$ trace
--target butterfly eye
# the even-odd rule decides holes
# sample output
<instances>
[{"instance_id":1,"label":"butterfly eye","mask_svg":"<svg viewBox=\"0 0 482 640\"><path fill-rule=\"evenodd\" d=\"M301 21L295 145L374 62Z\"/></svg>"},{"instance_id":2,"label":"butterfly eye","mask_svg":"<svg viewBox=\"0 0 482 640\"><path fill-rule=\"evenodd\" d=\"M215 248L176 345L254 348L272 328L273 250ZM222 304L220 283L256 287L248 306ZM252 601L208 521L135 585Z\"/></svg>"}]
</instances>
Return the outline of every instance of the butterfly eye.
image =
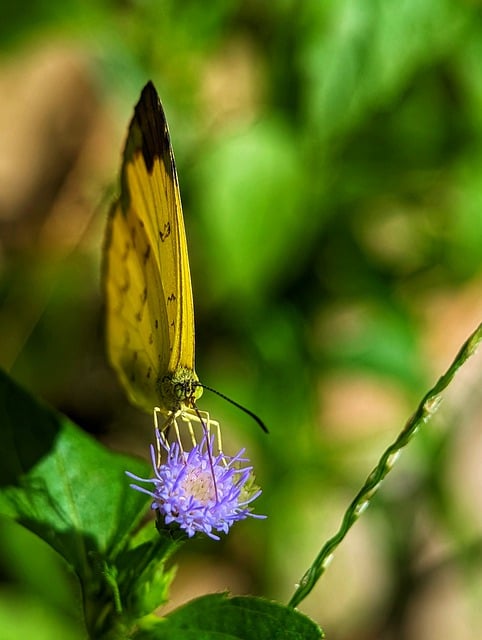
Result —
<instances>
[{"instance_id":1,"label":"butterfly eye","mask_svg":"<svg viewBox=\"0 0 482 640\"><path fill-rule=\"evenodd\" d=\"M189 383L187 381L183 382L180 382L174 385L174 393L175 395L179 400L184 399L188 399L192 395L190 391L190 387Z\"/></svg>"}]
</instances>

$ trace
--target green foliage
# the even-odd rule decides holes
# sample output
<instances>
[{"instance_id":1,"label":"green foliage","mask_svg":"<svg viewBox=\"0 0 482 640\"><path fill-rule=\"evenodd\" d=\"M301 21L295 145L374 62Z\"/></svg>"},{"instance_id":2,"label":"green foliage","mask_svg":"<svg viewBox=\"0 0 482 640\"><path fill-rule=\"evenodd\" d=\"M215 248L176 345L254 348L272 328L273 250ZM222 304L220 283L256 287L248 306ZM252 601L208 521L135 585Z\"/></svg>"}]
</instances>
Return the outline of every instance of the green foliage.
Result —
<instances>
[{"instance_id":1,"label":"green foliage","mask_svg":"<svg viewBox=\"0 0 482 640\"><path fill-rule=\"evenodd\" d=\"M147 630L135 634L135 640L185 640L214 640L220 638L243 640L248 640L252 638L262 639L305 640L315 640L325 637L319 627L302 614L273 602L253 597L237 597L229 598L223 593L199 598L176 610L164 621L155 623Z\"/></svg>"},{"instance_id":2,"label":"green foliage","mask_svg":"<svg viewBox=\"0 0 482 640\"><path fill-rule=\"evenodd\" d=\"M201 195L199 213L202 218L208 246L217 247L210 259L210 269L219 275L213 282L212 292L216 302L227 302L234 316L244 306L259 308L274 286L278 287L281 279L289 275L293 262L297 260L306 231L299 223L299 210L303 203L303 168L290 131L279 119L259 121L255 127L234 137L220 140L213 150L207 148L197 164L194 189ZM247 184L257 185L254 190L245 189ZM272 211L276 211L276 225L273 225ZM216 179L221 173L223 180Z\"/></svg>"},{"instance_id":3,"label":"green foliage","mask_svg":"<svg viewBox=\"0 0 482 640\"><path fill-rule=\"evenodd\" d=\"M128 467L138 473L146 472L146 464L107 451L64 418L36 403L24 392L18 388L2 372L0 406L3 444L7 453L0 477L1 493L0 512L19 521L55 548L75 569L81 577L88 574L88 558L90 554L116 555L125 544L126 537L141 517L145 499L129 490L127 482L122 482L124 472Z\"/></svg>"},{"instance_id":4,"label":"green foliage","mask_svg":"<svg viewBox=\"0 0 482 640\"><path fill-rule=\"evenodd\" d=\"M135 473L145 474L147 470L145 463L107 451L63 417L36 402L1 372L0 383L0 420L4 462L0 478L0 513L15 520L46 542L61 555L76 574L81 584L87 629L98 634L107 624L114 625L115 617L120 618L123 625L147 613L166 600L166 589L171 574L163 575L161 561L176 544L152 535L151 539L138 541L136 546L129 548L133 532L145 510L146 498L130 489L124 471L128 469Z\"/></svg>"},{"instance_id":5,"label":"green foliage","mask_svg":"<svg viewBox=\"0 0 482 640\"><path fill-rule=\"evenodd\" d=\"M53 203L44 200L44 188L22 198L15 216L1 198L0 361L20 382L116 448L146 448L152 424L129 409L104 362L98 277L105 209L100 212L72 255L57 261L65 229L80 211L96 213L114 179L129 115L146 79L153 78L166 109L177 161L190 253L196 316L196 355L199 378L257 412L271 429L267 438L245 416L206 391L199 406L221 422L226 446L242 441L256 460L256 477L263 490L259 510L269 516L266 522L245 524L217 553L256 590L286 601L302 571L337 528L342 513L376 460L467 335L479 324L482 265L482 22L479 3L448 0L312 0L263 3L216 0L212 2L161 0L121 2L36 1L23 5L7 0L0 7L0 37L7 76L14 78L3 102L33 81L22 62L30 55L37 70L39 51L75 48L81 54L83 72L74 103L84 104L87 86L97 94L100 113L71 164L65 162ZM478 531L471 492L456 464L458 450L480 411L477 384L468 382L441 412L436 439L422 433L393 479L368 515L385 583L359 589L377 612L358 602L333 622L352 625L345 635L381 636L380 628L413 637L413 614L428 577L416 573L418 554L433 539L451 543L447 565L481 570L477 554L462 566L456 559L477 545L467 532ZM130 544L129 518L118 511L124 494L107 503L106 484L122 477L121 459L114 456L112 474L105 469L106 452L62 420L52 416L20 442L26 474L23 485L0 494L1 511L21 520L61 551L82 581L89 572L100 579L96 588L111 597L129 583L132 598L125 607L136 617L164 600L169 574L147 576L154 567L142 567L143 579L162 586L158 594L136 592L134 570L151 538ZM18 161L19 192L23 197L22 157L32 155L47 183L59 149L49 143L60 125L58 116L37 125L48 136L50 154L37 156L28 145L19 160L13 159L21 140L6 148L5 165ZM77 478L64 468L67 455L79 465L83 448L92 465ZM20 462L17 453L0 462L0 477L17 477ZM73 71L69 65L61 82L37 84L54 100ZM74 488L87 512L78 520L70 497ZM146 503L130 495L132 525ZM317 591L315 619L332 611ZM29 99L26 121L30 123L44 102ZM6 451L17 450L20 438L7 428ZM6 130L22 119L20 108L3 118ZM55 231L47 242L36 242L48 221ZM31 423L19 405L10 407L20 424ZM419 519L430 523L428 534L410 525ZM23 598L33 612L42 594ZM335 562L323 579L329 582L339 568ZM392 558L401 556L409 581ZM323 518L333 508L335 522Z\"/></svg>"}]
</instances>

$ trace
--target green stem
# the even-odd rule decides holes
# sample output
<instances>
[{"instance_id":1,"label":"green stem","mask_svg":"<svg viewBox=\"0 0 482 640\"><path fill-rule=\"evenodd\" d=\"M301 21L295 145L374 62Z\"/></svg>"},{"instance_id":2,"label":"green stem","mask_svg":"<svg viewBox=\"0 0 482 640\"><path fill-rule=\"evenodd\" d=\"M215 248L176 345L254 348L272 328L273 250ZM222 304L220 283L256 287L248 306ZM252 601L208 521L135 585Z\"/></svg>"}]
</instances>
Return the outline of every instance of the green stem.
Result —
<instances>
[{"instance_id":1,"label":"green stem","mask_svg":"<svg viewBox=\"0 0 482 640\"><path fill-rule=\"evenodd\" d=\"M140 577L144 572L148 572L150 566L153 562L160 569L185 541L186 537L175 532L173 536L169 531L165 530L156 524L158 531L154 538L142 543L125 553L120 565L116 562L110 563L106 560L99 559L98 571L102 574L102 591L92 594L87 600L85 608L87 627L93 637L107 639L121 637L121 631L128 629L136 622L137 610L132 610L129 595L136 592Z\"/></svg>"},{"instance_id":2,"label":"green stem","mask_svg":"<svg viewBox=\"0 0 482 640\"><path fill-rule=\"evenodd\" d=\"M332 554L345 537L354 523L365 509L380 486L381 482L392 468L402 450L423 424L429 421L438 408L442 399L440 394L448 387L458 370L475 352L482 338L482 323L463 345L453 362L446 372L423 398L417 409L395 441L385 450L376 466L368 476L363 486L345 512L342 522L338 530L324 545L311 566L303 576L289 603L290 607L296 607L311 591L331 561Z\"/></svg>"}]
</instances>

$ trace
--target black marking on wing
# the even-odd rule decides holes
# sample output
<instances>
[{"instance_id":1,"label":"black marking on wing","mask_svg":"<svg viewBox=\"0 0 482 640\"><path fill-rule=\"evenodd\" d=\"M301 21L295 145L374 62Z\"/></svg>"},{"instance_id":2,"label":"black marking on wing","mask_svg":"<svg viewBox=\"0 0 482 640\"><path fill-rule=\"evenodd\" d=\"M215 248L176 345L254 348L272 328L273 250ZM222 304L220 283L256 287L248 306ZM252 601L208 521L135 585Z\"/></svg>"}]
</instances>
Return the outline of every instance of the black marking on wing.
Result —
<instances>
[{"instance_id":1,"label":"black marking on wing","mask_svg":"<svg viewBox=\"0 0 482 640\"><path fill-rule=\"evenodd\" d=\"M145 285L143 290L139 297L140 303L140 308L135 312L134 317L136 321L140 323L142 321L147 300L148 296L148 294L147 285Z\"/></svg>"},{"instance_id":2,"label":"black marking on wing","mask_svg":"<svg viewBox=\"0 0 482 640\"><path fill-rule=\"evenodd\" d=\"M163 231L159 231L159 235L161 242L164 242L169 236L171 232L170 222L169 221L166 223L164 223L164 226ZM166 198L167 200L167 195Z\"/></svg>"}]
</instances>

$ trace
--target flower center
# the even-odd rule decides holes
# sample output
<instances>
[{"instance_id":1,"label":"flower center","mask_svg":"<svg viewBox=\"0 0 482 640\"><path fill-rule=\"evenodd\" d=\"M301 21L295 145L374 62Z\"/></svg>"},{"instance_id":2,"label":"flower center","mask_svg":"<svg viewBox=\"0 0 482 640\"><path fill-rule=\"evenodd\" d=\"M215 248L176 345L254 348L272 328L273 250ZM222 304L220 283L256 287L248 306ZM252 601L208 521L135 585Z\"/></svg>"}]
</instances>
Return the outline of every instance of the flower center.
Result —
<instances>
[{"instance_id":1,"label":"flower center","mask_svg":"<svg viewBox=\"0 0 482 640\"><path fill-rule=\"evenodd\" d=\"M193 497L203 504L216 500L216 494L214 486L212 474L210 470L203 470L192 468L186 474L180 485L186 494Z\"/></svg>"}]
</instances>

